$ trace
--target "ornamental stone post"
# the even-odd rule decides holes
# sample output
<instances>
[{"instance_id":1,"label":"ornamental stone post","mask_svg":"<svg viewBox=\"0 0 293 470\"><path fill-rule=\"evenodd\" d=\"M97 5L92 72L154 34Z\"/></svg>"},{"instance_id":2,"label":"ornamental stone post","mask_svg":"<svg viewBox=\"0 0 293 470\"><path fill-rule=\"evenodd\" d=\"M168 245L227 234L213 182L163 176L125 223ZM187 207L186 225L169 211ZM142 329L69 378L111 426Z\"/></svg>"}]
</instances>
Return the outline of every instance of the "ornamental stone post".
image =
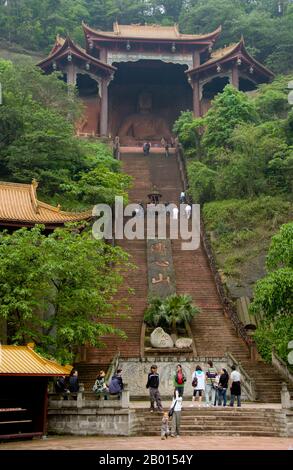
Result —
<instances>
[{"instance_id":1,"label":"ornamental stone post","mask_svg":"<svg viewBox=\"0 0 293 470\"><path fill-rule=\"evenodd\" d=\"M284 381L282 384L281 395L281 400L282 408L286 409L290 409L291 404L290 399L290 394L288 390L287 385Z\"/></svg>"}]
</instances>

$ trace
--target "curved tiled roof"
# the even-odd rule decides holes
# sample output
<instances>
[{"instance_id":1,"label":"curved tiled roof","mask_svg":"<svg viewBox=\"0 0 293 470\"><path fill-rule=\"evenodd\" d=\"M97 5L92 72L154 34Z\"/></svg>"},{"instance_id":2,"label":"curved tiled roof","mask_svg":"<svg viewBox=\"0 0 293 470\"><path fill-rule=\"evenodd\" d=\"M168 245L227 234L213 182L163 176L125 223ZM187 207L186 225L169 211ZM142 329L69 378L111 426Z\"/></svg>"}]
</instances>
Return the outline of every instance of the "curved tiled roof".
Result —
<instances>
[{"instance_id":1,"label":"curved tiled roof","mask_svg":"<svg viewBox=\"0 0 293 470\"><path fill-rule=\"evenodd\" d=\"M109 73L113 73L117 68L103 62L87 53L86 50L74 43L70 37L68 37L65 39L57 36L55 44L48 56L37 64L41 68L52 62L53 60L57 60L65 56L70 53L80 59L93 63L96 67L104 70Z\"/></svg>"},{"instance_id":2,"label":"curved tiled roof","mask_svg":"<svg viewBox=\"0 0 293 470\"><path fill-rule=\"evenodd\" d=\"M92 212L88 211L79 213L61 211L59 207L54 207L38 200L36 193L37 183L33 182L32 184L24 184L4 182L0 182L0 224L12 222L16 223L17 222L27 224L54 224L59 225L68 222L87 220L91 218Z\"/></svg>"},{"instance_id":3,"label":"curved tiled roof","mask_svg":"<svg viewBox=\"0 0 293 470\"><path fill-rule=\"evenodd\" d=\"M246 50L243 37L239 42L217 50L213 51L209 60L194 68L186 71L187 74L190 74L198 72L218 63L221 63L221 61L233 59L239 55L239 56L246 58L247 61L254 65L265 75L272 77L274 74L268 69L251 56Z\"/></svg>"},{"instance_id":4,"label":"curved tiled roof","mask_svg":"<svg viewBox=\"0 0 293 470\"><path fill-rule=\"evenodd\" d=\"M14 375L25 376L29 375L40 376L50 376L69 375L72 368L72 366L61 366L60 364L44 358L31 349L29 346L0 345L0 375Z\"/></svg>"},{"instance_id":5,"label":"curved tiled roof","mask_svg":"<svg viewBox=\"0 0 293 470\"><path fill-rule=\"evenodd\" d=\"M113 31L103 31L92 28L83 23L83 26L86 33L91 33L102 38L141 39L166 40L178 41L183 40L207 40L212 39L219 35L221 31L221 26L211 33L203 34L183 34L179 32L178 25L168 26L156 25L158 24L150 25L143 25L137 24L125 25L121 25L115 22L113 26Z\"/></svg>"}]
</instances>

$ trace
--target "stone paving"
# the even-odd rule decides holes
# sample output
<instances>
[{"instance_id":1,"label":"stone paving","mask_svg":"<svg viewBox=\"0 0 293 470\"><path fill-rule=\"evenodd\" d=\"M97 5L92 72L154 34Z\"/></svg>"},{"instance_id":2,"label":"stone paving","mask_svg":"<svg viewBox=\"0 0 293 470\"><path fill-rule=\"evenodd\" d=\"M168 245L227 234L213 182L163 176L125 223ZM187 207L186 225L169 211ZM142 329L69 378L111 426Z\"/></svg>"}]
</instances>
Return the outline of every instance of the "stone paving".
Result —
<instances>
[{"instance_id":1,"label":"stone paving","mask_svg":"<svg viewBox=\"0 0 293 470\"><path fill-rule=\"evenodd\" d=\"M158 437L65 437L52 437L43 440L39 440L0 443L0 451L3 450L123 450L127 451L138 450L193 450L195 451L204 450L293 450L293 438L249 437L232 437L206 436L191 437L187 436L162 440Z\"/></svg>"}]
</instances>

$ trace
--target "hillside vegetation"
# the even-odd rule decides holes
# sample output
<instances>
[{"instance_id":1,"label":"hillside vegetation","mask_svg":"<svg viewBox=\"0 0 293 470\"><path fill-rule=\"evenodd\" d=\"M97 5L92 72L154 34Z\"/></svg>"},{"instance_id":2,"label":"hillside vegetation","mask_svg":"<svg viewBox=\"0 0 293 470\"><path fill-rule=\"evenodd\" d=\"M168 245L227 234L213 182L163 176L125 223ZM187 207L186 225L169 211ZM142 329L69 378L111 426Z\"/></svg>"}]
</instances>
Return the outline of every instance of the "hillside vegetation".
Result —
<instances>
[{"instance_id":1,"label":"hillside vegetation","mask_svg":"<svg viewBox=\"0 0 293 470\"><path fill-rule=\"evenodd\" d=\"M41 51L43 54L49 52L57 34L65 35L69 34L78 42L83 43L84 37L81 25L82 20L94 27L110 31L115 20L123 24L136 23L157 23L167 25L178 23L182 32L189 33L206 33L214 30L221 24L223 28L222 34L218 43L220 47L230 43L239 41L242 34L245 38L247 47L254 54L256 58L270 67L277 73L285 73L292 69L293 27L293 3L289 0L222 0L67 0L0 0L0 37L10 42L18 44L29 50Z\"/></svg>"}]
</instances>

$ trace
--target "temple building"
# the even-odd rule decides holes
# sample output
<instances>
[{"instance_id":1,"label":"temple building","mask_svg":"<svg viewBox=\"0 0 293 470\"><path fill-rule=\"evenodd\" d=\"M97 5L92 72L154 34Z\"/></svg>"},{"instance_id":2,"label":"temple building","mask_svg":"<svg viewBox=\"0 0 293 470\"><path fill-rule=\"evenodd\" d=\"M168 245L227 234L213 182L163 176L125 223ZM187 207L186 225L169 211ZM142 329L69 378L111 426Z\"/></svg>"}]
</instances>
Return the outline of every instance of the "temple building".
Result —
<instances>
[{"instance_id":1,"label":"temple building","mask_svg":"<svg viewBox=\"0 0 293 470\"><path fill-rule=\"evenodd\" d=\"M69 37L65 39L57 37L55 44L48 57L38 64L47 74L59 70L68 84L76 86L85 106L84 118L77 125L77 133L83 135L119 136L122 144L136 143L147 139L153 142L170 137L173 124L182 110L192 110L195 116L201 116L207 111L214 96L223 90L228 82L243 92L255 89L258 84L268 82L273 78L273 73L253 58L246 50L243 38L239 43L215 50L215 44L221 33L221 27L208 34L181 34L177 26L143 25L121 25L114 22L113 31L108 32L96 30L84 24L85 50L73 42Z\"/></svg>"},{"instance_id":2,"label":"temple building","mask_svg":"<svg viewBox=\"0 0 293 470\"><path fill-rule=\"evenodd\" d=\"M46 230L52 230L63 225L68 222L75 222L79 221L90 220L92 216L92 211L87 211L78 213L61 211L60 206L55 207L38 200L37 195L37 189L38 183L34 181L30 184L25 184L5 182L0 182L0 228L15 229L22 227L32 227L37 224L45 225Z\"/></svg>"}]
</instances>

